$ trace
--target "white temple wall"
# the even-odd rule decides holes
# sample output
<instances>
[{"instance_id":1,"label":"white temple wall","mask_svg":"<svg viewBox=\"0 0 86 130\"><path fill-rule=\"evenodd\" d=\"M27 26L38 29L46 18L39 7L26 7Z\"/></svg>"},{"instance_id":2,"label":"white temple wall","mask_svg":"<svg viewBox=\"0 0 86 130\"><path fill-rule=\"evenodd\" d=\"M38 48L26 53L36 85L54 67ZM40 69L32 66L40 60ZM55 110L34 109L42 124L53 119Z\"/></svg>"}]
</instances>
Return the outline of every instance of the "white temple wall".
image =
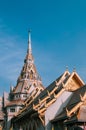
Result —
<instances>
[{"instance_id":1,"label":"white temple wall","mask_svg":"<svg viewBox=\"0 0 86 130\"><path fill-rule=\"evenodd\" d=\"M61 95L53 104L48 107L45 113L45 130L51 130L51 125L50 121L58 114L60 113L67 104L70 99L72 95L72 92L70 92L64 91Z\"/></svg>"}]
</instances>

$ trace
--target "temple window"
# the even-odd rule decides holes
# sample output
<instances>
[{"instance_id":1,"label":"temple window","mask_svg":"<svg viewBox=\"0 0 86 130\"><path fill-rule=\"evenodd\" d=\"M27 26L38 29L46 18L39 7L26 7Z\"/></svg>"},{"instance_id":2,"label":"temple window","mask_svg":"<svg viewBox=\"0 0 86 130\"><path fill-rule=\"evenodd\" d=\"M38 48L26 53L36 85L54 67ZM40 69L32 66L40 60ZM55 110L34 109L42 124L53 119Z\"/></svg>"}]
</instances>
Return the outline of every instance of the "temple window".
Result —
<instances>
[{"instance_id":1,"label":"temple window","mask_svg":"<svg viewBox=\"0 0 86 130\"><path fill-rule=\"evenodd\" d=\"M20 98L20 94L19 94L15 95L16 100L18 98Z\"/></svg>"},{"instance_id":2,"label":"temple window","mask_svg":"<svg viewBox=\"0 0 86 130\"><path fill-rule=\"evenodd\" d=\"M25 98L28 96L26 94L22 96Z\"/></svg>"},{"instance_id":3,"label":"temple window","mask_svg":"<svg viewBox=\"0 0 86 130\"><path fill-rule=\"evenodd\" d=\"M15 108L10 108L10 112L15 112Z\"/></svg>"}]
</instances>

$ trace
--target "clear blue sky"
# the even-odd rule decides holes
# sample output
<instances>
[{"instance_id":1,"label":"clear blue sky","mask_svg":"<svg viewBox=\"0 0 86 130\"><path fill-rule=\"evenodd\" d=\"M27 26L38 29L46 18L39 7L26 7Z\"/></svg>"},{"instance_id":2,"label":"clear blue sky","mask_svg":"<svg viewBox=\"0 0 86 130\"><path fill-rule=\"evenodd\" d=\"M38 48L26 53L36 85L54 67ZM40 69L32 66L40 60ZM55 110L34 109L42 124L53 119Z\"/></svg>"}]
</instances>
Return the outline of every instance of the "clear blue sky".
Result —
<instances>
[{"instance_id":1,"label":"clear blue sky","mask_svg":"<svg viewBox=\"0 0 86 130\"><path fill-rule=\"evenodd\" d=\"M43 81L44 86L47 86L61 74L65 71L67 65L69 67L69 71L72 72L73 68L76 68L76 70L83 80L86 81L86 0L2 0L4 1L0 1L0 86L1 92L0 90L0 95L5 91L9 91L10 85L11 84L15 86L16 85L16 81L19 75L22 68L27 49L28 31L29 27L32 31L32 42L33 54L38 72L41 76Z\"/></svg>"}]
</instances>

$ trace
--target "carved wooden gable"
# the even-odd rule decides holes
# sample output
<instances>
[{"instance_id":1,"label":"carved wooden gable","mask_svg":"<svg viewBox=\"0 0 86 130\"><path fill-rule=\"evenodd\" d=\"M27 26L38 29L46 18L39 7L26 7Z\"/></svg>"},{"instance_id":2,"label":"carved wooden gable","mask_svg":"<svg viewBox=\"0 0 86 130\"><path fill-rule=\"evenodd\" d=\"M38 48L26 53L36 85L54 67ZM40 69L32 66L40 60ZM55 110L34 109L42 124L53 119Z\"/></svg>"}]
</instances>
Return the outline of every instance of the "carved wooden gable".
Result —
<instances>
[{"instance_id":1,"label":"carved wooden gable","mask_svg":"<svg viewBox=\"0 0 86 130\"><path fill-rule=\"evenodd\" d=\"M68 80L65 85L66 90L70 91L74 91L83 86L84 84L85 86L85 84L76 72L73 72Z\"/></svg>"}]
</instances>

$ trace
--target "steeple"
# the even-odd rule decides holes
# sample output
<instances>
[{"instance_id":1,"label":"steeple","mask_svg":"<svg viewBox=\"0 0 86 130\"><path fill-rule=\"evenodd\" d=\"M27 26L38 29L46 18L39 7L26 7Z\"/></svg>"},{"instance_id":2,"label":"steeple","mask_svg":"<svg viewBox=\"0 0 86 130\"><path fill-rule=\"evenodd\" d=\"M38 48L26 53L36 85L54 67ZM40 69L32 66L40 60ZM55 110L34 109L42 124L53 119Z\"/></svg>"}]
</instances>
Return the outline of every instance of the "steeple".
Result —
<instances>
[{"instance_id":1,"label":"steeple","mask_svg":"<svg viewBox=\"0 0 86 130\"><path fill-rule=\"evenodd\" d=\"M31 39L31 31L29 29L28 34L28 44L27 53L26 57L24 61L26 63L31 63L32 62L33 64L34 60L32 54Z\"/></svg>"},{"instance_id":2,"label":"steeple","mask_svg":"<svg viewBox=\"0 0 86 130\"><path fill-rule=\"evenodd\" d=\"M33 90L34 92L39 90L40 91L44 89L44 87L43 87L41 79L37 71L34 63L34 59L32 54L31 39L31 31L29 31L28 34L28 43L27 52L24 62L24 66L23 66L19 77L17 81L17 84L15 88L14 93L25 93L30 94Z\"/></svg>"},{"instance_id":3,"label":"steeple","mask_svg":"<svg viewBox=\"0 0 86 130\"><path fill-rule=\"evenodd\" d=\"M28 34L28 53L31 54L32 54L32 50L31 43L31 31L29 29Z\"/></svg>"}]
</instances>

